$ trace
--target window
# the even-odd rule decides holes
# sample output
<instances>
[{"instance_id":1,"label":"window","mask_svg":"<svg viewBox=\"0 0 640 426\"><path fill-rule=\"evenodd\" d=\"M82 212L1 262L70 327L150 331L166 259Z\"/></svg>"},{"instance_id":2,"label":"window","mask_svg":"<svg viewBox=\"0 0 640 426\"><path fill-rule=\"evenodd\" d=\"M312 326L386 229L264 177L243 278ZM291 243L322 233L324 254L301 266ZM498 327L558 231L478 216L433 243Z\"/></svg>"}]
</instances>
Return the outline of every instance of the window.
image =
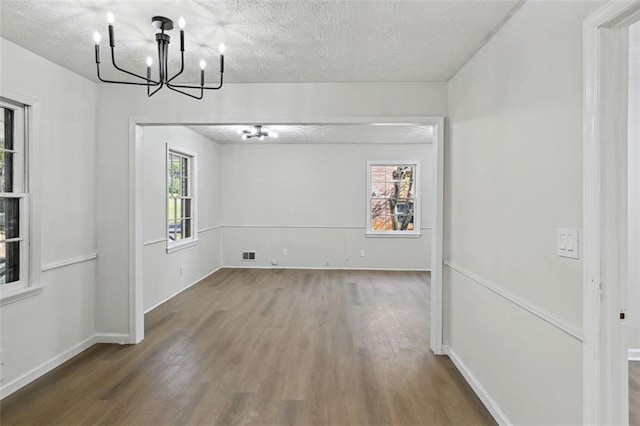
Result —
<instances>
[{"instance_id":1,"label":"window","mask_svg":"<svg viewBox=\"0 0 640 426\"><path fill-rule=\"evenodd\" d=\"M195 213L196 176L196 154L187 150L167 146L167 251L170 252L197 244Z\"/></svg>"},{"instance_id":2,"label":"window","mask_svg":"<svg viewBox=\"0 0 640 426\"><path fill-rule=\"evenodd\" d=\"M25 132L25 106L11 103L0 99L0 288L3 297L15 290L20 290L29 286L29 199L26 170L27 160L27 148Z\"/></svg>"},{"instance_id":3,"label":"window","mask_svg":"<svg viewBox=\"0 0 640 426\"><path fill-rule=\"evenodd\" d=\"M419 178L419 162L368 162L368 172L367 235L419 235L420 231L419 222L419 202L418 198L419 190L418 186Z\"/></svg>"}]
</instances>

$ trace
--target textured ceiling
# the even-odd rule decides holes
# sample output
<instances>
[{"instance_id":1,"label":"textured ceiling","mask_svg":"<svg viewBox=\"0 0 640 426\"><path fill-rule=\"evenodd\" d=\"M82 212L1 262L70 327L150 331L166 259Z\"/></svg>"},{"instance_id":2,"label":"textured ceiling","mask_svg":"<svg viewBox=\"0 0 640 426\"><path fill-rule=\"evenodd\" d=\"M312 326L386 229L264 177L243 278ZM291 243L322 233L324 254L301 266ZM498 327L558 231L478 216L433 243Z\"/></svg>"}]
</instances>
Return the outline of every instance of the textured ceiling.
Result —
<instances>
[{"instance_id":1,"label":"textured ceiling","mask_svg":"<svg viewBox=\"0 0 640 426\"><path fill-rule=\"evenodd\" d=\"M0 35L5 38L73 71L96 81L92 33L97 30L102 34L102 59L108 61L108 41L105 15L108 10L115 14L116 52L119 64L141 74L145 74L145 58L155 52L154 29L149 22L153 15L164 15L177 22L180 15L186 18L186 81L199 82L198 62L202 57L211 65L208 69L217 70L217 45L223 41L227 46L225 61L225 81L242 83L263 82L404 82L447 81L483 44L521 2L508 0L438 1L352 1L166 0L75 0L0 0ZM170 55L170 70L178 69L179 35L174 29ZM104 64L104 77L118 76ZM217 81L212 72L207 80Z\"/></svg>"},{"instance_id":2,"label":"textured ceiling","mask_svg":"<svg viewBox=\"0 0 640 426\"><path fill-rule=\"evenodd\" d=\"M238 130L253 130L253 126L227 125L197 126L186 126L190 129L216 142L224 144L249 144L253 143L262 144L272 143L285 144L343 144L347 143L356 144L405 144L432 143L433 130L431 126L421 125L378 125L365 124L361 125L264 125L263 131L275 131L278 135L277 139L268 137L262 142L256 139L244 140L237 134Z\"/></svg>"}]
</instances>

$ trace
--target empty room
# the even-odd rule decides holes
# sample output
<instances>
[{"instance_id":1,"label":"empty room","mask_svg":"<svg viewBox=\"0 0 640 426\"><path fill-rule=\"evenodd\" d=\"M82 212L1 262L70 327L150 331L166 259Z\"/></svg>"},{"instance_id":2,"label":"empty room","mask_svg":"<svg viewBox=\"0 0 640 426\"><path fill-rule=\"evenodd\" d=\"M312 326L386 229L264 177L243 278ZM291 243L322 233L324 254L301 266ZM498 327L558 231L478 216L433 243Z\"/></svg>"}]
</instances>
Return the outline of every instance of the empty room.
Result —
<instances>
[{"instance_id":1,"label":"empty room","mask_svg":"<svg viewBox=\"0 0 640 426\"><path fill-rule=\"evenodd\" d=\"M0 424L211 425L640 425L639 202L640 2L505 0L374 1L140 0L0 0Z\"/></svg>"}]
</instances>

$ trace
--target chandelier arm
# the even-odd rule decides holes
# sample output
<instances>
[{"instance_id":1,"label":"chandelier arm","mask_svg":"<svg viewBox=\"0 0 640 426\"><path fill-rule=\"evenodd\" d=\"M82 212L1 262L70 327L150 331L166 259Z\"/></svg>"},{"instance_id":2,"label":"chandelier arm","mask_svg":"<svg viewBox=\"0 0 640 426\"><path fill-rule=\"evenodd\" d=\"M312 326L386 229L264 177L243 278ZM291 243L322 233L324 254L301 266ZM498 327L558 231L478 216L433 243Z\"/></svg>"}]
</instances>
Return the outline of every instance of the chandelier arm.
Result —
<instances>
[{"instance_id":1,"label":"chandelier arm","mask_svg":"<svg viewBox=\"0 0 640 426\"><path fill-rule=\"evenodd\" d=\"M147 78L134 73L121 68L116 63L115 58L114 47L111 47L111 53L112 63L114 67L118 70L122 72L130 75L148 82ZM156 81L150 80L157 84L161 84L158 82L154 82Z\"/></svg>"},{"instance_id":2,"label":"chandelier arm","mask_svg":"<svg viewBox=\"0 0 640 426\"><path fill-rule=\"evenodd\" d=\"M105 79L101 77L99 64L96 64L97 68L97 76L100 81L106 83L118 84L133 85L150 87L154 87L160 85L161 83L150 80L150 83L129 82L125 81L117 81Z\"/></svg>"},{"instance_id":3,"label":"chandelier arm","mask_svg":"<svg viewBox=\"0 0 640 426\"><path fill-rule=\"evenodd\" d=\"M167 81L168 84L170 82L183 73L184 69L184 51L181 51L181 66L180 71Z\"/></svg>"},{"instance_id":4,"label":"chandelier arm","mask_svg":"<svg viewBox=\"0 0 640 426\"><path fill-rule=\"evenodd\" d=\"M164 84L165 83L160 83L159 87L158 87L152 92L151 93L149 87L147 87L147 93L148 97L150 97L154 95L156 93L161 89L163 88Z\"/></svg>"},{"instance_id":5,"label":"chandelier arm","mask_svg":"<svg viewBox=\"0 0 640 426\"><path fill-rule=\"evenodd\" d=\"M201 86L188 85L172 84L168 84L167 82L167 86L171 88L172 87L191 89L215 90L218 90L222 88L223 84L223 72L221 72L220 75L220 82L218 86L213 87Z\"/></svg>"},{"instance_id":6,"label":"chandelier arm","mask_svg":"<svg viewBox=\"0 0 640 426\"><path fill-rule=\"evenodd\" d=\"M174 87L176 86L168 84L167 83L167 87L172 90L177 92L199 100L203 98L204 91L202 89L204 88L200 87L196 87L201 89L200 94L200 96L196 96L192 94L185 92ZM181 87L183 86L179 86L177 87Z\"/></svg>"}]
</instances>

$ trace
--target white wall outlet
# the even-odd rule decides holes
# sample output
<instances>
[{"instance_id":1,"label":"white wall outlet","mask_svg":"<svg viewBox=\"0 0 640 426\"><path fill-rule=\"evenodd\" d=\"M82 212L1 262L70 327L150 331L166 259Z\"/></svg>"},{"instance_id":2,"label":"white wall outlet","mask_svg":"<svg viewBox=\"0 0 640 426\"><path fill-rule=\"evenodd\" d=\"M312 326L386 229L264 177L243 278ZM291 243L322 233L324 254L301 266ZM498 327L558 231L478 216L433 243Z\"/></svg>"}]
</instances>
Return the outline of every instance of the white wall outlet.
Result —
<instances>
[{"instance_id":1,"label":"white wall outlet","mask_svg":"<svg viewBox=\"0 0 640 426\"><path fill-rule=\"evenodd\" d=\"M271 263L273 266L277 266L279 263L280 262L276 259L273 259L272 258Z\"/></svg>"},{"instance_id":2,"label":"white wall outlet","mask_svg":"<svg viewBox=\"0 0 640 426\"><path fill-rule=\"evenodd\" d=\"M182 265L180 268L180 276L183 276L184 271L184 267Z\"/></svg>"},{"instance_id":3,"label":"white wall outlet","mask_svg":"<svg viewBox=\"0 0 640 426\"><path fill-rule=\"evenodd\" d=\"M361 249L360 251L360 255L361 257L365 257L365 249Z\"/></svg>"},{"instance_id":4,"label":"white wall outlet","mask_svg":"<svg viewBox=\"0 0 640 426\"><path fill-rule=\"evenodd\" d=\"M559 228L557 234L557 255L561 257L573 258L574 259L579 259L580 235L580 230L573 228Z\"/></svg>"},{"instance_id":5,"label":"white wall outlet","mask_svg":"<svg viewBox=\"0 0 640 426\"><path fill-rule=\"evenodd\" d=\"M282 255L284 256L288 256L288 249L284 248L286 249L282 249Z\"/></svg>"}]
</instances>

